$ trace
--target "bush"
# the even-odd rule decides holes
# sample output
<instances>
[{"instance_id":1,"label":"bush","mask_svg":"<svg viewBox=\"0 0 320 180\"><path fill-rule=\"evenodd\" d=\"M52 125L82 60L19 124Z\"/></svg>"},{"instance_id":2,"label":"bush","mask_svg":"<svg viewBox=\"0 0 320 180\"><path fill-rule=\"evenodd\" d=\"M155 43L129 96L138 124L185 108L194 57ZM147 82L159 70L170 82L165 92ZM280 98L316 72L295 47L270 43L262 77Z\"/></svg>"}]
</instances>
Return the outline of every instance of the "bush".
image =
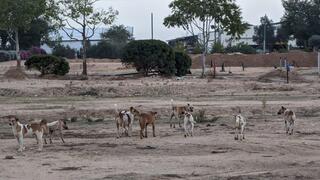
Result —
<instances>
[{"instance_id":1,"label":"bush","mask_svg":"<svg viewBox=\"0 0 320 180\"><path fill-rule=\"evenodd\" d=\"M99 58L97 59L107 58L114 59L121 58L122 52L125 45L126 44L122 44L110 43L106 41L101 41L103 42L99 42L97 45L93 45L88 48L87 52L87 56L91 58Z\"/></svg>"},{"instance_id":2,"label":"bush","mask_svg":"<svg viewBox=\"0 0 320 180\"><path fill-rule=\"evenodd\" d=\"M163 75L174 75L176 72L175 63L174 52L171 47L170 47L164 42L157 40L139 40L137 41L132 41L125 46L123 56L121 60L123 63L133 65L138 71L144 73L146 77L151 71L155 71Z\"/></svg>"},{"instance_id":3,"label":"bush","mask_svg":"<svg viewBox=\"0 0 320 180\"><path fill-rule=\"evenodd\" d=\"M230 53L239 52L243 54L256 54L256 50L252 47L247 44L243 43L240 43L235 46L230 46L225 49L227 53Z\"/></svg>"},{"instance_id":4,"label":"bush","mask_svg":"<svg viewBox=\"0 0 320 180\"><path fill-rule=\"evenodd\" d=\"M52 55L59 57L62 57L70 59L74 59L75 57L76 51L69 46L68 45L66 46L61 45L57 45L53 48Z\"/></svg>"},{"instance_id":5,"label":"bush","mask_svg":"<svg viewBox=\"0 0 320 180\"><path fill-rule=\"evenodd\" d=\"M219 42L215 42L217 43L213 43L212 46L211 53L210 51L211 54L216 53L225 53L225 50L223 44Z\"/></svg>"},{"instance_id":6,"label":"bush","mask_svg":"<svg viewBox=\"0 0 320 180\"><path fill-rule=\"evenodd\" d=\"M182 52L175 52L175 65L177 72L176 71L176 76L185 76L190 70L191 64L192 66L192 61L190 57L186 53Z\"/></svg>"},{"instance_id":7,"label":"bush","mask_svg":"<svg viewBox=\"0 0 320 180\"><path fill-rule=\"evenodd\" d=\"M63 58L59 58L55 56L47 55L35 55L37 56L33 56L26 61L25 64L26 68L29 69L35 69L39 71L40 71L41 75L51 74L60 75L64 75L68 73L70 68L69 65L69 63Z\"/></svg>"},{"instance_id":8,"label":"bush","mask_svg":"<svg viewBox=\"0 0 320 180\"><path fill-rule=\"evenodd\" d=\"M313 48L314 51L317 51L319 49L320 45L320 35L312 35L308 40L309 46Z\"/></svg>"}]
</instances>

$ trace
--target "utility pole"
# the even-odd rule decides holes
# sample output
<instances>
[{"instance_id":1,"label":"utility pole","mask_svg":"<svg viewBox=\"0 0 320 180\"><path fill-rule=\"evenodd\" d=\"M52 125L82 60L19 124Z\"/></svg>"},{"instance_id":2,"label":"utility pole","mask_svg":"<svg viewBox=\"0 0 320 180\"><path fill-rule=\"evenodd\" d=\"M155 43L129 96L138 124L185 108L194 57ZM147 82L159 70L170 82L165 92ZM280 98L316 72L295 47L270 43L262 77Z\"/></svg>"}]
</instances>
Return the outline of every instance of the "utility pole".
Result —
<instances>
[{"instance_id":1,"label":"utility pole","mask_svg":"<svg viewBox=\"0 0 320 180\"><path fill-rule=\"evenodd\" d=\"M154 37L154 28L153 25L154 24L153 20L154 22L153 17L153 13L151 13L151 38L153 41Z\"/></svg>"},{"instance_id":2,"label":"utility pole","mask_svg":"<svg viewBox=\"0 0 320 180\"><path fill-rule=\"evenodd\" d=\"M264 53L266 53L266 19L264 22L264 36L263 49ZM266 15L265 18L267 17Z\"/></svg>"},{"instance_id":3,"label":"utility pole","mask_svg":"<svg viewBox=\"0 0 320 180\"><path fill-rule=\"evenodd\" d=\"M320 77L320 51L318 51L318 74Z\"/></svg>"}]
</instances>

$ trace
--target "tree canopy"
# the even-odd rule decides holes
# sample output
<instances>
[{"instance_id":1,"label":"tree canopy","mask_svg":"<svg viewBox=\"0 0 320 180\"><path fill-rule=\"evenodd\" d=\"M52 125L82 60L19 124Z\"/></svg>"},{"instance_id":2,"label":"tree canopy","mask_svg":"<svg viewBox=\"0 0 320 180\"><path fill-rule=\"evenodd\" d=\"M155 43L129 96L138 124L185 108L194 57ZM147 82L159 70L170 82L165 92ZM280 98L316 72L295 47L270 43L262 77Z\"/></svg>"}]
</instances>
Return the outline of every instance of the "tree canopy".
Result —
<instances>
[{"instance_id":1,"label":"tree canopy","mask_svg":"<svg viewBox=\"0 0 320 180\"><path fill-rule=\"evenodd\" d=\"M103 24L107 25L112 23L115 19L119 12L110 7L108 10L98 10L94 8L94 4L99 0L52 0L52 7L56 8L55 12L53 15L57 21L56 22L70 39L82 41L83 70L82 74L86 76L87 72L86 53L88 45L87 42L90 38L94 36L96 29L99 24ZM77 33L81 35L81 38L74 36L74 33Z\"/></svg>"},{"instance_id":2,"label":"tree canopy","mask_svg":"<svg viewBox=\"0 0 320 180\"><path fill-rule=\"evenodd\" d=\"M7 32L14 32L15 36L14 40L12 37L12 39L16 45L16 50L18 62L17 63L18 68L20 65L20 59L19 52L20 48L19 43L19 29L29 28L31 24L32 21L44 14L47 6L46 5L46 0L27 0L29 1L21 0L1 0L0 3L0 29L4 30Z\"/></svg>"},{"instance_id":3,"label":"tree canopy","mask_svg":"<svg viewBox=\"0 0 320 180\"><path fill-rule=\"evenodd\" d=\"M171 10L171 15L170 15L164 19L164 25L168 27L180 27L187 31L193 35L197 35L200 34L198 41L202 49L203 56L202 59L202 76L206 75L205 74L205 57L208 51L209 42L210 38L210 34L213 30L215 31L219 31L223 30L226 34L230 35L235 38L241 37L239 36L244 33L247 28L247 24L242 21L241 11L239 7L235 2L235 0L174 0L169 6Z\"/></svg>"},{"instance_id":4,"label":"tree canopy","mask_svg":"<svg viewBox=\"0 0 320 180\"><path fill-rule=\"evenodd\" d=\"M298 41L298 45L305 48L308 47L308 39L313 35L320 34L320 15L319 17L320 11L320 0L282 0L284 9L285 9L285 13L281 21L282 21L283 28L287 35L293 35Z\"/></svg>"}]
</instances>

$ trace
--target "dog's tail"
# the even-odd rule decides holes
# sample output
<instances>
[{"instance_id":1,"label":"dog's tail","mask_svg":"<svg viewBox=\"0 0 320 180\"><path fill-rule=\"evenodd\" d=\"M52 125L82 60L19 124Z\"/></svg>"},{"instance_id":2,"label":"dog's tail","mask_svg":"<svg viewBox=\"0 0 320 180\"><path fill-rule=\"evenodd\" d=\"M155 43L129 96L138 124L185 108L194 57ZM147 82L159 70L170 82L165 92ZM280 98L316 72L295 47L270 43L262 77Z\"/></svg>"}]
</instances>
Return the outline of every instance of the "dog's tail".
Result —
<instances>
[{"instance_id":1,"label":"dog's tail","mask_svg":"<svg viewBox=\"0 0 320 180\"><path fill-rule=\"evenodd\" d=\"M172 99L171 99L171 104L172 108L174 105L173 102L174 104L174 100Z\"/></svg>"}]
</instances>

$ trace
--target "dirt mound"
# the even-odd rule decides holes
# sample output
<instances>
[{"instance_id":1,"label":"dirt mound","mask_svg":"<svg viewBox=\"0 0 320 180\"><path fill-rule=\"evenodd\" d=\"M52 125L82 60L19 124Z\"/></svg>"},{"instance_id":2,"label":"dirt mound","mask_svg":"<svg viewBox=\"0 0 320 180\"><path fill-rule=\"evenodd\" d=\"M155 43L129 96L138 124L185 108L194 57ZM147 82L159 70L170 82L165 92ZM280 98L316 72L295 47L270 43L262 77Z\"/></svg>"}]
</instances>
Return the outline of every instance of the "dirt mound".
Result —
<instances>
[{"instance_id":1,"label":"dirt mound","mask_svg":"<svg viewBox=\"0 0 320 180\"><path fill-rule=\"evenodd\" d=\"M220 67L224 63L226 67L233 66L231 67L240 67L243 63L245 67L270 67L279 66L280 62L280 58L287 58L288 62L295 65L297 67L317 67L317 53L313 53L298 51L292 51L289 53L281 53L259 54L211 54L207 56L206 63L207 67L210 67L211 61L215 61L217 67ZM192 69L200 69L202 66L201 55L191 55L192 61Z\"/></svg>"},{"instance_id":2,"label":"dirt mound","mask_svg":"<svg viewBox=\"0 0 320 180\"><path fill-rule=\"evenodd\" d=\"M20 68L15 67L11 67L6 73L5 71L4 77L9 79L24 80L28 78L27 74Z\"/></svg>"},{"instance_id":3,"label":"dirt mound","mask_svg":"<svg viewBox=\"0 0 320 180\"><path fill-rule=\"evenodd\" d=\"M285 71L278 69L269 72L258 77L258 81L263 82L273 82L282 81L286 81L286 71ZM295 71L291 71L290 73L289 71L289 80L290 82L294 82L301 83L306 82L308 81Z\"/></svg>"}]
</instances>

